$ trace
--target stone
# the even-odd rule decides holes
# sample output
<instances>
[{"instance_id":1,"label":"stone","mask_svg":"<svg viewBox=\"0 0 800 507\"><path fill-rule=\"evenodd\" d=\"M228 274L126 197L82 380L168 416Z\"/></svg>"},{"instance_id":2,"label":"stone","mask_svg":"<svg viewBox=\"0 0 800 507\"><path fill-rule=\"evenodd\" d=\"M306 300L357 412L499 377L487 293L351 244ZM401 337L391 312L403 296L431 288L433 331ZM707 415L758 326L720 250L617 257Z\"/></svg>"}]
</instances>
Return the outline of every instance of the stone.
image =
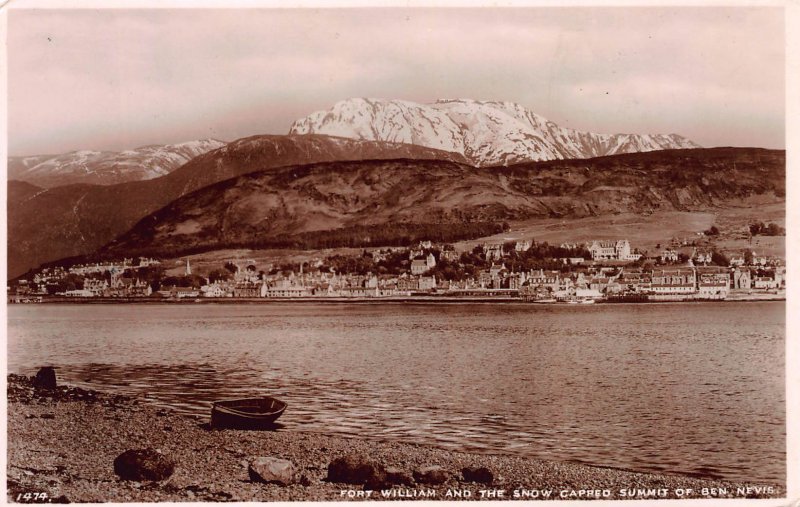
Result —
<instances>
[{"instance_id":1,"label":"stone","mask_svg":"<svg viewBox=\"0 0 800 507\"><path fill-rule=\"evenodd\" d=\"M34 388L49 390L53 390L57 388L57 383L55 369L50 366L40 368L33 380L33 384Z\"/></svg>"},{"instance_id":2,"label":"stone","mask_svg":"<svg viewBox=\"0 0 800 507\"><path fill-rule=\"evenodd\" d=\"M355 454L351 454L334 460L329 463L327 479L330 482L362 485L368 483L378 483L383 481L385 477L385 471L381 465L372 461L368 457Z\"/></svg>"},{"instance_id":3,"label":"stone","mask_svg":"<svg viewBox=\"0 0 800 507\"><path fill-rule=\"evenodd\" d=\"M392 485L398 485L409 486L413 485L414 481L411 475L407 472L401 469L393 467L386 467L385 470L385 482Z\"/></svg>"},{"instance_id":4,"label":"stone","mask_svg":"<svg viewBox=\"0 0 800 507\"><path fill-rule=\"evenodd\" d=\"M462 469L462 475L465 482L469 482L485 484L492 484L495 479L494 474L488 467L466 467Z\"/></svg>"},{"instance_id":5,"label":"stone","mask_svg":"<svg viewBox=\"0 0 800 507\"><path fill-rule=\"evenodd\" d=\"M366 490L374 491L393 488L395 486L412 486L414 481L410 474L398 468L388 467L383 470L384 473L373 477L364 484L363 489Z\"/></svg>"},{"instance_id":6,"label":"stone","mask_svg":"<svg viewBox=\"0 0 800 507\"><path fill-rule=\"evenodd\" d=\"M255 457L248 465L248 473L251 480L255 482L259 482L275 484L287 486L298 482L297 471L293 463L288 460L272 457Z\"/></svg>"},{"instance_id":7,"label":"stone","mask_svg":"<svg viewBox=\"0 0 800 507\"><path fill-rule=\"evenodd\" d=\"M163 480L171 476L175 469L175 463L161 453L151 448L139 449L128 450L119 455L114 461L114 471L122 480L141 481L158 481Z\"/></svg>"},{"instance_id":8,"label":"stone","mask_svg":"<svg viewBox=\"0 0 800 507\"><path fill-rule=\"evenodd\" d=\"M444 483L448 481L450 477L449 473L440 466L435 465L424 467L413 472L413 477L416 482L422 484L436 485Z\"/></svg>"}]
</instances>

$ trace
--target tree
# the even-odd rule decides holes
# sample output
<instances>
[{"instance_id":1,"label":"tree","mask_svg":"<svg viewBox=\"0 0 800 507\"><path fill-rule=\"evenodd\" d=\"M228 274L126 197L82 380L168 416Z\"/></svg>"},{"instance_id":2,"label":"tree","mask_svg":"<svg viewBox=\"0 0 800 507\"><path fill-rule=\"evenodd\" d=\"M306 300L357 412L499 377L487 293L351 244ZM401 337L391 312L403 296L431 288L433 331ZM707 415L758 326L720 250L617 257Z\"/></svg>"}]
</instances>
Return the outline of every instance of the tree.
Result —
<instances>
[{"instance_id":1,"label":"tree","mask_svg":"<svg viewBox=\"0 0 800 507\"><path fill-rule=\"evenodd\" d=\"M214 269L210 272L208 276L209 282L213 283L221 281L228 281L231 277L231 273L227 270Z\"/></svg>"},{"instance_id":2,"label":"tree","mask_svg":"<svg viewBox=\"0 0 800 507\"><path fill-rule=\"evenodd\" d=\"M720 234L719 230L716 226L713 225L703 233L707 236L716 236Z\"/></svg>"},{"instance_id":3,"label":"tree","mask_svg":"<svg viewBox=\"0 0 800 507\"><path fill-rule=\"evenodd\" d=\"M765 228L765 224L762 222L756 222L749 225L750 234L754 236L760 234Z\"/></svg>"},{"instance_id":4,"label":"tree","mask_svg":"<svg viewBox=\"0 0 800 507\"><path fill-rule=\"evenodd\" d=\"M712 253L711 261L714 265L727 267L730 263L729 259L725 255L715 250Z\"/></svg>"},{"instance_id":5,"label":"tree","mask_svg":"<svg viewBox=\"0 0 800 507\"><path fill-rule=\"evenodd\" d=\"M785 229L781 227L774 223L770 223L767 227L766 231L762 233L771 236L778 236L785 235Z\"/></svg>"}]
</instances>

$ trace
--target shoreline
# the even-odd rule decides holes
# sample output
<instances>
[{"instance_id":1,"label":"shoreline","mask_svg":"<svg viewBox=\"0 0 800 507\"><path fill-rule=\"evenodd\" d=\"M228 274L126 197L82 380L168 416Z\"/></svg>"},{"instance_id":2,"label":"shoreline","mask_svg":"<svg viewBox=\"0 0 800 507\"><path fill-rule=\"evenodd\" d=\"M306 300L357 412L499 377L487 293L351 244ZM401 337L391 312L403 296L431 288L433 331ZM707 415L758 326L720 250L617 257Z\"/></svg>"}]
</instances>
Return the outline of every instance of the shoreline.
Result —
<instances>
[{"instance_id":1,"label":"shoreline","mask_svg":"<svg viewBox=\"0 0 800 507\"><path fill-rule=\"evenodd\" d=\"M182 415L149 404L141 399L63 386L51 391L34 390L30 378L17 375L8 375L8 441L8 501L22 502L24 493L43 493L53 502L162 501L330 501L378 499L454 500L447 492L469 492L469 499L481 499L481 490L504 491L503 495L483 499L544 499L544 491L550 491L549 499L573 499L783 498L786 484L749 484L691 476L647 473L597 466L520 457L459 452L415 444L326 435L282 428L275 431L214 430L209 427L208 419ZM439 485L412 483L403 487L367 489L360 485L326 482L328 465L336 458L355 453L367 457L384 466L398 468L408 475L427 466L441 466L449 478ZM155 448L176 463L175 473L162 482L123 481L114 474L113 460L126 449ZM253 481L248 474L248 462L261 455L290 460L303 476L302 483L284 486ZM461 470L465 467L485 467L492 471L495 479L489 485L464 481Z\"/></svg>"},{"instance_id":2,"label":"shoreline","mask_svg":"<svg viewBox=\"0 0 800 507\"><path fill-rule=\"evenodd\" d=\"M497 296L491 297L409 296L399 297L329 297L263 298L259 297L245 298L184 298L180 299L128 298L45 297L39 302L20 302L8 301L9 305L50 304L176 304L184 305L195 304L260 304L281 303L374 304L409 304L472 304L476 303L519 304L548 307L570 305L565 302L544 302L526 301L521 298ZM642 304L647 305L667 303L723 303L780 301L786 302L786 294L758 294L742 297L737 295L724 299L651 300L647 301L627 301L621 302L596 300L594 304L605 305L613 305Z\"/></svg>"}]
</instances>

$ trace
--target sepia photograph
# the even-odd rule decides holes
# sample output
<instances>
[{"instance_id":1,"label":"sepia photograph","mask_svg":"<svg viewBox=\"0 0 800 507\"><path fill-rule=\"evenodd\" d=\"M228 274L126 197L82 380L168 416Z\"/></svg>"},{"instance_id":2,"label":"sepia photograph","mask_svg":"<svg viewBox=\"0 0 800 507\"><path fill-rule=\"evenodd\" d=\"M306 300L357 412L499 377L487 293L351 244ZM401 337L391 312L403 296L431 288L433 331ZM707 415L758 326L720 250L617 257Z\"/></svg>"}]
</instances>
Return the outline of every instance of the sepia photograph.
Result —
<instances>
[{"instance_id":1,"label":"sepia photograph","mask_svg":"<svg viewBox=\"0 0 800 507\"><path fill-rule=\"evenodd\" d=\"M5 374L5 497L8 503L456 501L707 501L791 505L792 367L787 342L787 230L792 220L787 204L787 7L782 3L684 5L360 3L356 5L186 2L50 2L31 0L2 6L5 88Z\"/></svg>"}]
</instances>

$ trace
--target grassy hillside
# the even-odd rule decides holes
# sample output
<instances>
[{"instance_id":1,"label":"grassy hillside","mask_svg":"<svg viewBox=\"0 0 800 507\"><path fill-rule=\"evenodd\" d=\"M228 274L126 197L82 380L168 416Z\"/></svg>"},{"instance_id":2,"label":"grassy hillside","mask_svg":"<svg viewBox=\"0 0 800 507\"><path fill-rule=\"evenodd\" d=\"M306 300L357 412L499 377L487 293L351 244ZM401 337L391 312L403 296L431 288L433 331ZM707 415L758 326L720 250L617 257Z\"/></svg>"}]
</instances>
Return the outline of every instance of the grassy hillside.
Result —
<instances>
[{"instance_id":1,"label":"grassy hillside","mask_svg":"<svg viewBox=\"0 0 800 507\"><path fill-rule=\"evenodd\" d=\"M757 199L763 204L784 202L784 152L753 149L679 150L481 169L451 162L398 160L386 161L337 162L299 166L249 174L212 185L188 195L140 221L133 229L102 249L107 255L141 254L169 256L223 248L330 248L397 244L423 237L450 241L486 236L505 222L517 222L535 219L562 219L568 228L571 219L598 217L597 223L609 222L605 217L626 213L647 216L657 212L682 211L704 212L729 208L745 200Z\"/></svg>"}]
</instances>

